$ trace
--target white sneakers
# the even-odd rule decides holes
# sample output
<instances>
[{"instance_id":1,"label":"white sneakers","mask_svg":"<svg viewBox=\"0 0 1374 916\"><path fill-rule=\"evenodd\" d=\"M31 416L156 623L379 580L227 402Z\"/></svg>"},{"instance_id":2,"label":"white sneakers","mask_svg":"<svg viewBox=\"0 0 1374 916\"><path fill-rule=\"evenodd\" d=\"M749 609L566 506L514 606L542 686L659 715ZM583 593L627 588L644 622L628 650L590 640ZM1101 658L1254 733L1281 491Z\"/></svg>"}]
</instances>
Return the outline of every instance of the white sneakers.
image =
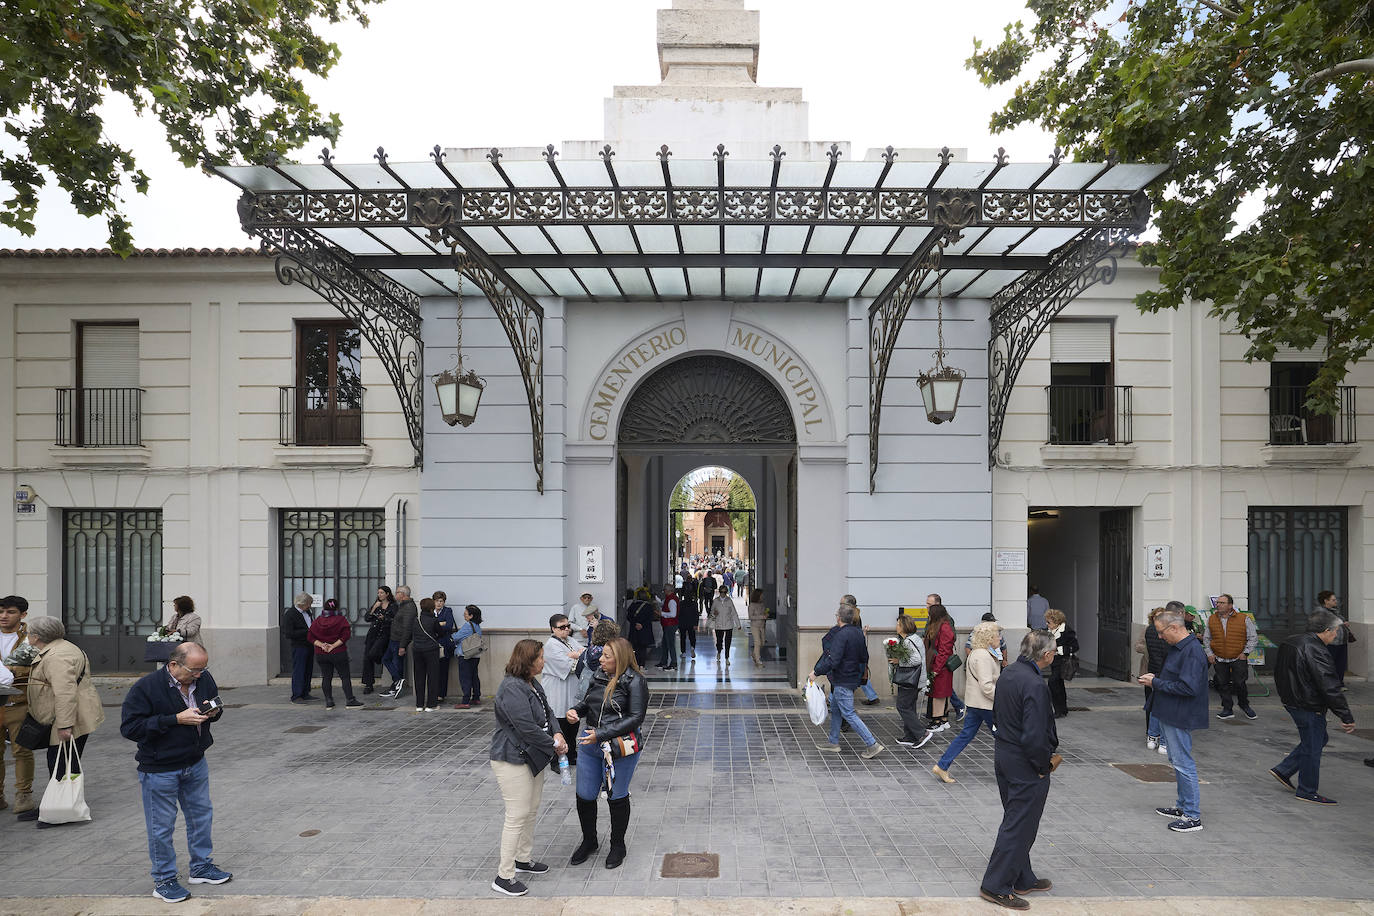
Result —
<instances>
[{"instance_id":1,"label":"white sneakers","mask_svg":"<svg viewBox=\"0 0 1374 916\"><path fill-rule=\"evenodd\" d=\"M1159 739L1156 737L1147 735L1146 745L1148 750L1155 750L1159 744Z\"/></svg>"}]
</instances>

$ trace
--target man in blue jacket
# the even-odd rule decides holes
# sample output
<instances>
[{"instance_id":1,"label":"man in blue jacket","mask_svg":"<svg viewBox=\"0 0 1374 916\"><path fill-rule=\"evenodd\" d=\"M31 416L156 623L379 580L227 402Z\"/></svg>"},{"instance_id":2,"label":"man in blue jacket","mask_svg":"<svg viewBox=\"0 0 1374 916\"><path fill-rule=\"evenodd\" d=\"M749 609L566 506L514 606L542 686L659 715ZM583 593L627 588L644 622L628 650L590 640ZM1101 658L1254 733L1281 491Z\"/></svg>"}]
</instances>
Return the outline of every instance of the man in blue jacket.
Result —
<instances>
[{"instance_id":1,"label":"man in blue jacket","mask_svg":"<svg viewBox=\"0 0 1374 916\"><path fill-rule=\"evenodd\" d=\"M180 902L191 895L178 881L173 837L179 800L186 825L190 864L189 883L224 884L233 876L212 863L212 808L209 791L209 770L203 753L213 742L210 724L222 715L217 686L208 671L208 653L198 644L183 642L172 651L167 666L143 677L130 689L123 704L120 734L138 744L137 757L155 896L166 902Z\"/></svg>"},{"instance_id":2,"label":"man in blue jacket","mask_svg":"<svg viewBox=\"0 0 1374 916\"><path fill-rule=\"evenodd\" d=\"M818 742L816 746L822 750L836 753L840 751L839 739L842 722L846 722L867 746L860 756L866 759L874 758L885 749L857 715L854 706L854 693L862 680L870 657L861 627L855 625L856 609L850 605L841 604L837 612L837 625L822 638L823 652L813 671L812 678L828 676L831 683L831 722L828 742Z\"/></svg>"},{"instance_id":3,"label":"man in blue jacket","mask_svg":"<svg viewBox=\"0 0 1374 916\"><path fill-rule=\"evenodd\" d=\"M1167 742L1168 758L1176 773L1177 799L1175 806L1156 808L1157 813L1172 820L1167 827L1174 832L1196 832L1202 829L1198 775L1192 755L1192 730L1208 728L1208 665L1205 650L1187 626L1183 612L1167 609L1155 615L1154 628L1171 647L1159 674L1142 674L1137 681L1152 690L1150 713L1161 723L1161 743Z\"/></svg>"}]
</instances>

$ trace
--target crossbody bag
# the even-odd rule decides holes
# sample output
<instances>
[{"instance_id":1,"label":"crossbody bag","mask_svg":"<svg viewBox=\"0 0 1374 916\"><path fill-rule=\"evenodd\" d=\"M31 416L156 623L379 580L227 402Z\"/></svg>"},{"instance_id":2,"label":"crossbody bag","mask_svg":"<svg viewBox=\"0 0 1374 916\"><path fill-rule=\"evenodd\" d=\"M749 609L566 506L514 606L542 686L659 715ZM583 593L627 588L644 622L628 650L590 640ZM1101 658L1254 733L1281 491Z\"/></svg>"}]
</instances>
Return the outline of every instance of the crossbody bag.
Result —
<instances>
[{"instance_id":1,"label":"crossbody bag","mask_svg":"<svg viewBox=\"0 0 1374 916\"><path fill-rule=\"evenodd\" d=\"M627 734L608 739L612 758L620 758L630 756L639 752L642 748L642 737L638 728ZM608 682L601 706L599 721L604 721L606 704L610 698L610 685Z\"/></svg>"}]
</instances>

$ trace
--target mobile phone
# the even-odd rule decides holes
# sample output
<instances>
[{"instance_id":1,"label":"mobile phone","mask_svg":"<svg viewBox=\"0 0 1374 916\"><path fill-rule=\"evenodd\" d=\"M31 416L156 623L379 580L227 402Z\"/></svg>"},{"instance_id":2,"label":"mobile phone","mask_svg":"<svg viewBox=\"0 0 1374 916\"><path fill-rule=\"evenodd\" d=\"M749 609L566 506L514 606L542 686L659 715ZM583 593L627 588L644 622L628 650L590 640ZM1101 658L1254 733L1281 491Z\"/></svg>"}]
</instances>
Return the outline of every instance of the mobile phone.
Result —
<instances>
[{"instance_id":1,"label":"mobile phone","mask_svg":"<svg viewBox=\"0 0 1374 916\"><path fill-rule=\"evenodd\" d=\"M218 696L202 701L199 705L199 710L202 715L209 715L222 708L223 704L222 700Z\"/></svg>"}]
</instances>

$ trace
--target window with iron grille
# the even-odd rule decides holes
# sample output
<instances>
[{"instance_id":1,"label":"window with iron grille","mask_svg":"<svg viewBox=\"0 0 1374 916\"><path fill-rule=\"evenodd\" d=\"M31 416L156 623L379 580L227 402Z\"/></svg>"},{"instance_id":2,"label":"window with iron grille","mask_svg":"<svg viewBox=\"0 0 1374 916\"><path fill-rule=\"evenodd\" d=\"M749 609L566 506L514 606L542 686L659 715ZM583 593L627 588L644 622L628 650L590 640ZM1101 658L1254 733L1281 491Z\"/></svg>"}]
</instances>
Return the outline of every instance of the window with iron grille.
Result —
<instances>
[{"instance_id":1,"label":"window with iron grille","mask_svg":"<svg viewBox=\"0 0 1374 916\"><path fill-rule=\"evenodd\" d=\"M66 509L63 513L63 619L68 636L84 648L97 671L131 671L144 668L144 643L166 616L162 604L162 514L160 509Z\"/></svg>"},{"instance_id":2,"label":"window with iron grille","mask_svg":"<svg viewBox=\"0 0 1374 916\"><path fill-rule=\"evenodd\" d=\"M1315 608L1317 592L1328 589L1345 596L1348 585L1348 510L1343 507L1253 507L1249 509L1248 561L1249 611L1253 612L1259 630L1275 642L1287 636L1305 631L1307 615Z\"/></svg>"}]
</instances>

